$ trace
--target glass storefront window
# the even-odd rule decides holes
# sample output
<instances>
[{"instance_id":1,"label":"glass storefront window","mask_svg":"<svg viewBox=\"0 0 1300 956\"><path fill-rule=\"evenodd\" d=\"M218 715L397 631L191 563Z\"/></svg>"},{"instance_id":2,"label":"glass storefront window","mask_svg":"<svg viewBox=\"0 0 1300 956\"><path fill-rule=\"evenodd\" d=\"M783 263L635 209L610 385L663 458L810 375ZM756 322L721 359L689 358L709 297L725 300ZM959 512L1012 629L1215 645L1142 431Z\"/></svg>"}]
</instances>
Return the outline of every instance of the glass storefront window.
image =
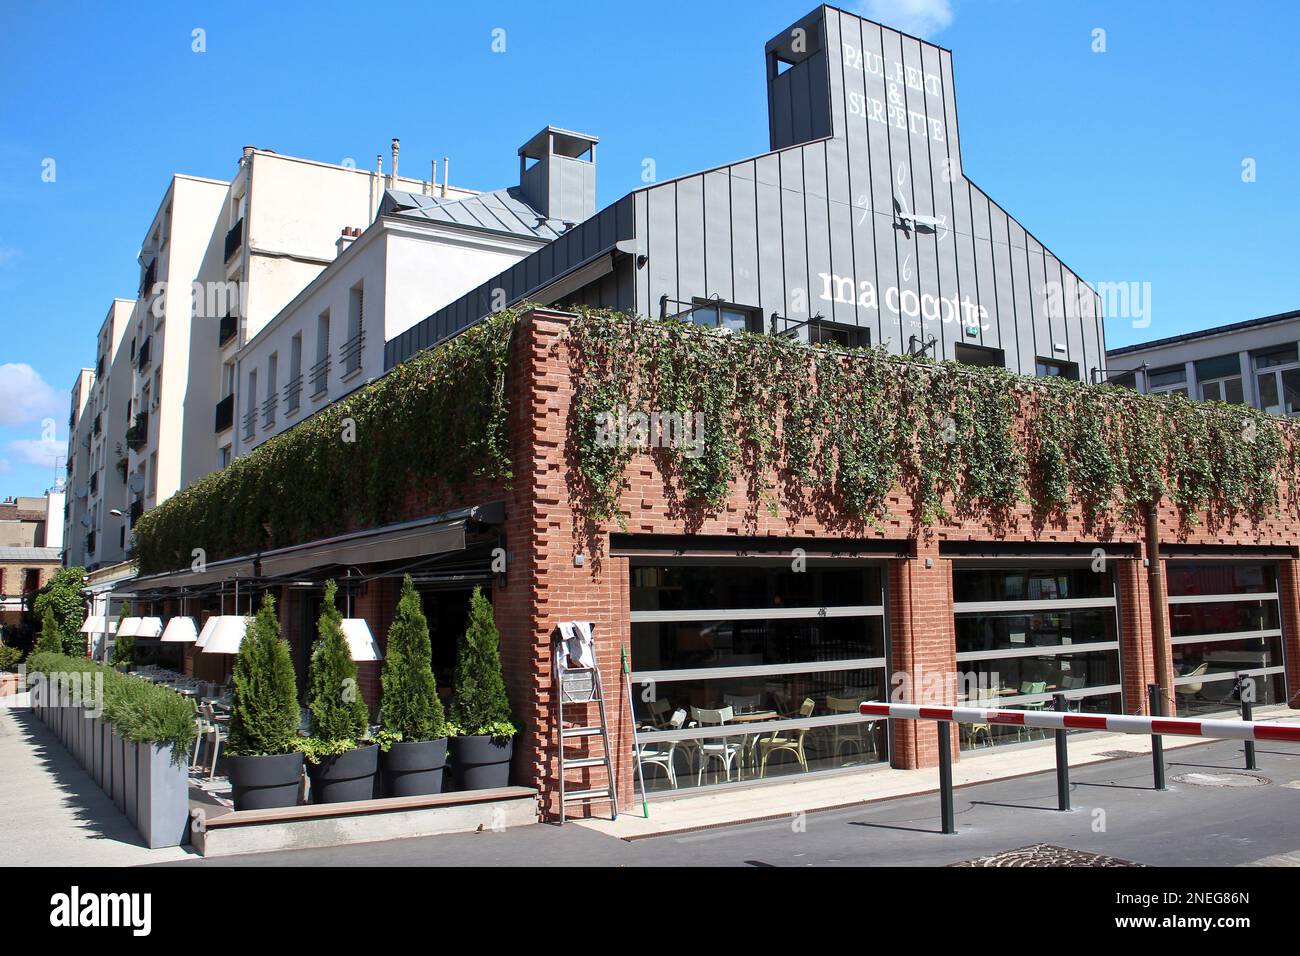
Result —
<instances>
[{"instance_id":1,"label":"glass storefront window","mask_svg":"<svg viewBox=\"0 0 1300 956\"><path fill-rule=\"evenodd\" d=\"M887 695L882 578L879 568L842 562L810 563L805 572L793 573L788 563L740 564L688 559L641 564L631 569L632 673L634 705L639 732L639 762L648 791L663 791L796 774L887 760L886 722L860 717L857 704Z\"/></svg>"},{"instance_id":2,"label":"glass storefront window","mask_svg":"<svg viewBox=\"0 0 1300 956\"><path fill-rule=\"evenodd\" d=\"M953 573L954 606L959 696L973 705L991 708L1050 709L1055 693L1065 692L1070 710L1115 713L1121 705L1121 678L1114 581L1109 571L1096 572L1088 565L1052 565L1047 562L1019 567L956 566ZM963 749L1025 741L1046 736L1043 732L1013 726L976 724L961 726Z\"/></svg>"},{"instance_id":3,"label":"glass storefront window","mask_svg":"<svg viewBox=\"0 0 1300 956\"><path fill-rule=\"evenodd\" d=\"M1274 703L1284 700L1280 613L1275 566L1266 562L1171 562L1167 572L1172 653L1175 675L1175 695L1180 715L1236 709L1239 702L1236 689L1239 676L1252 681L1256 703Z\"/></svg>"}]
</instances>

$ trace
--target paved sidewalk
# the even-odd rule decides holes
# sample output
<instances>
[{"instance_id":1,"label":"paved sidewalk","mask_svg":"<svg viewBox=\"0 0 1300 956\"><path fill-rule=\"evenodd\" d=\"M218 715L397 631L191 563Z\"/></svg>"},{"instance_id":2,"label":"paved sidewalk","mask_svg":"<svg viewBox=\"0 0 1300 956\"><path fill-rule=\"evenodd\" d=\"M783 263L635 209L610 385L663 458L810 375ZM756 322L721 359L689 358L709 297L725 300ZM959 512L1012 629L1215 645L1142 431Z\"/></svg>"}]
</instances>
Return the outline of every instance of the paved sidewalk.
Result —
<instances>
[{"instance_id":1,"label":"paved sidewalk","mask_svg":"<svg viewBox=\"0 0 1300 956\"><path fill-rule=\"evenodd\" d=\"M882 764L851 773L792 779L650 801L650 818L644 817L640 797L624 808L617 821L594 819L573 821L602 833L624 839L668 834L728 824L769 819L808 811L859 807L873 802L938 791L938 769L896 770ZM1051 735L1032 743L966 751L953 764L953 782L960 787L1054 770L1055 753ZM1150 736L1113 733L1072 734L1069 739L1069 766L1077 768L1114 759L1114 753L1150 754ZM1300 722L1300 712L1282 707L1258 708L1255 719ZM1210 743L1200 738L1164 736L1165 753Z\"/></svg>"},{"instance_id":2,"label":"paved sidewalk","mask_svg":"<svg viewBox=\"0 0 1300 956\"><path fill-rule=\"evenodd\" d=\"M0 866L129 866L186 859L192 854L184 848L148 850L125 816L60 743L55 735L30 710L0 706Z\"/></svg>"}]
</instances>

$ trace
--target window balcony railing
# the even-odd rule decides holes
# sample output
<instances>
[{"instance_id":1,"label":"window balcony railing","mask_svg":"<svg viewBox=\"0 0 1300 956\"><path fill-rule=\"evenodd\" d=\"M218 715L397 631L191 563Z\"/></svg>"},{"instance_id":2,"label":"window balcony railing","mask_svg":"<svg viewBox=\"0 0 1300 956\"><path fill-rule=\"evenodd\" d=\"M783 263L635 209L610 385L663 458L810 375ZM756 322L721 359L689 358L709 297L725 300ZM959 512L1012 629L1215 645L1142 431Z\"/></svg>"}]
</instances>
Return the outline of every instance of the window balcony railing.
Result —
<instances>
[{"instance_id":1,"label":"window balcony railing","mask_svg":"<svg viewBox=\"0 0 1300 956\"><path fill-rule=\"evenodd\" d=\"M361 366L361 359L365 335L363 329L345 342L340 348L340 360L343 367L343 375L346 377L358 371Z\"/></svg>"},{"instance_id":2,"label":"window balcony railing","mask_svg":"<svg viewBox=\"0 0 1300 956\"><path fill-rule=\"evenodd\" d=\"M143 513L143 500L137 499L130 504L128 514L129 526L133 528Z\"/></svg>"},{"instance_id":3,"label":"window balcony railing","mask_svg":"<svg viewBox=\"0 0 1300 956\"><path fill-rule=\"evenodd\" d=\"M256 429L257 412L256 408L251 408L243 415L244 439L250 439L254 437Z\"/></svg>"},{"instance_id":4,"label":"window balcony railing","mask_svg":"<svg viewBox=\"0 0 1300 956\"><path fill-rule=\"evenodd\" d=\"M102 432L102 413L95 415L92 426L92 435L97 436Z\"/></svg>"},{"instance_id":5,"label":"window balcony railing","mask_svg":"<svg viewBox=\"0 0 1300 956\"><path fill-rule=\"evenodd\" d=\"M303 384L303 378L301 373L292 377L285 387L284 392L284 398L287 411L291 413L296 412L300 405L300 401Z\"/></svg>"},{"instance_id":6,"label":"window balcony railing","mask_svg":"<svg viewBox=\"0 0 1300 956\"><path fill-rule=\"evenodd\" d=\"M127 447L133 451L138 451L148 443L149 429L149 411L141 411L136 416L131 426L126 430L125 439Z\"/></svg>"},{"instance_id":7,"label":"window balcony railing","mask_svg":"<svg viewBox=\"0 0 1300 956\"><path fill-rule=\"evenodd\" d=\"M137 367L138 371L142 372L151 364L151 343L152 339L151 336L145 338L138 351L137 360Z\"/></svg>"},{"instance_id":8,"label":"window balcony railing","mask_svg":"<svg viewBox=\"0 0 1300 956\"><path fill-rule=\"evenodd\" d=\"M330 367L330 357L327 353L323 358L314 365L310 371L309 380L312 390L311 394L314 399L326 393L328 386L328 375Z\"/></svg>"},{"instance_id":9,"label":"window balcony railing","mask_svg":"<svg viewBox=\"0 0 1300 956\"><path fill-rule=\"evenodd\" d=\"M278 394L272 391L262 405L263 428L269 428L274 426L276 418L276 413L278 406Z\"/></svg>"},{"instance_id":10,"label":"window balcony railing","mask_svg":"<svg viewBox=\"0 0 1300 956\"><path fill-rule=\"evenodd\" d=\"M86 551L88 555L93 555L96 550L96 533L92 531L86 534Z\"/></svg>"},{"instance_id":11,"label":"window balcony railing","mask_svg":"<svg viewBox=\"0 0 1300 956\"><path fill-rule=\"evenodd\" d=\"M215 414L214 429L217 434L232 427L234 418L234 394L227 396L217 403L215 407Z\"/></svg>"},{"instance_id":12,"label":"window balcony railing","mask_svg":"<svg viewBox=\"0 0 1300 956\"><path fill-rule=\"evenodd\" d=\"M89 485L89 493L93 495L97 494L99 490L99 472L93 472L90 478Z\"/></svg>"},{"instance_id":13,"label":"window balcony railing","mask_svg":"<svg viewBox=\"0 0 1300 956\"><path fill-rule=\"evenodd\" d=\"M104 371L104 357L100 356L97 360L95 371L96 380L102 380Z\"/></svg>"},{"instance_id":14,"label":"window balcony railing","mask_svg":"<svg viewBox=\"0 0 1300 956\"><path fill-rule=\"evenodd\" d=\"M144 275L140 290L140 298L146 298L150 296L156 282L157 274L157 260L153 259L145 269Z\"/></svg>"},{"instance_id":15,"label":"window balcony railing","mask_svg":"<svg viewBox=\"0 0 1300 956\"><path fill-rule=\"evenodd\" d=\"M221 317L219 329L219 347L223 348L236 337L239 329L239 316L234 313Z\"/></svg>"},{"instance_id":16,"label":"window balcony railing","mask_svg":"<svg viewBox=\"0 0 1300 956\"><path fill-rule=\"evenodd\" d=\"M242 246L243 242L243 236L244 220L242 217L227 233L225 239L224 259L227 262L237 253Z\"/></svg>"}]
</instances>

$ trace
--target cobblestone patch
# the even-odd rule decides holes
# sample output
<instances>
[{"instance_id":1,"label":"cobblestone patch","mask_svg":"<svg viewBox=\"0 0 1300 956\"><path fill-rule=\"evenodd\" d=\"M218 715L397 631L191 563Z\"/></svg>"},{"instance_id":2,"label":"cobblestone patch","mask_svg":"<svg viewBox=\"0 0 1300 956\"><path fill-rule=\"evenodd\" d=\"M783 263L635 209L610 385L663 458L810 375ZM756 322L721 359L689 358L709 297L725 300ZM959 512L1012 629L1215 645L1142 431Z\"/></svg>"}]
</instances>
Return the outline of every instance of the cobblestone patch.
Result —
<instances>
[{"instance_id":1,"label":"cobblestone patch","mask_svg":"<svg viewBox=\"0 0 1300 956\"><path fill-rule=\"evenodd\" d=\"M956 863L951 865L955 867L1138 867L1144 864L1044 843L1030 845Z\"/></svg>"}]
</instances>

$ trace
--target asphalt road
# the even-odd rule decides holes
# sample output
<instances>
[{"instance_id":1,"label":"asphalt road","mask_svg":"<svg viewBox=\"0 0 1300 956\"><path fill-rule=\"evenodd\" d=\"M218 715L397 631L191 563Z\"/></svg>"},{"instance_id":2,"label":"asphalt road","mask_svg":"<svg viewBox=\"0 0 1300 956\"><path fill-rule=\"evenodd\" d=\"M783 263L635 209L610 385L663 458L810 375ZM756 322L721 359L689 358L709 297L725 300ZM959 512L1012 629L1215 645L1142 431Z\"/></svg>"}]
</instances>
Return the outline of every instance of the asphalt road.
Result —
<instances>
[{"instance_id":1,"label":"asphalt road","mask_svg":"<svg viewBox=\"0 0 1300 956\"><path fill-rule=\"evenodd\" d=\"M1241 742L1221 741L1168 752L1168 791L1153 791L1150 756L1127 758L1072 770L1072 811L1056 811L1055 775L1049 773L958 789L955 799L957 834L941 835L937 796L910 797L854 808L628 841L605 836L575 824L402 840L334 848L298 850L165 864L188 866L815 866L949 865L1033 844L1049 844L1152 866L1236 866L1290 853L1300 865L1300 746L1260 744L1258 782L1245 776Z\"/></svg>"}]
</instances>

